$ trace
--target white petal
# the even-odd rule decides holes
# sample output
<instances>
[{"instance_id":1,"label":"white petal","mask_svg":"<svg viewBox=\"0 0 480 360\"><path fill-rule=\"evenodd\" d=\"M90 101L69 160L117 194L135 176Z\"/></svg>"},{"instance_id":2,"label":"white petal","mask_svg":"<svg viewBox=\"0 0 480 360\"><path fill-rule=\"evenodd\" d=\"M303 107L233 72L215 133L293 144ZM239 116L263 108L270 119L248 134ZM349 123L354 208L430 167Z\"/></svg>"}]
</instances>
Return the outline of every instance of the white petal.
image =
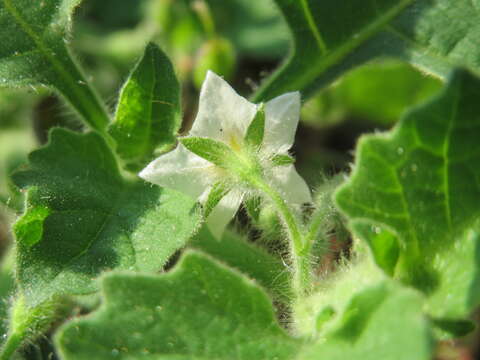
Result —
<instances>
[{"instance_id":1,"label":"white petal","mask_svg":"<svg viewBox=\"0 0 480 360\"><path fill-rule=\"evenodd\" d=\"M209 71L203 84L200 95L199 106L197 116L190 131L190 135L202 137L209 137L218 140L228 142L231 136L243 138L256 112L256 105L250 102L236 93L227 82L213 72Z\"/></svg>"},{"instance_id":2,"label":"white petal","mask_svg":"<svg viewBox=\"0 0 480 360\"><path fill-rule=\"evenodd\" d=\"M180 143L174 150L166 154L162 155L153 161L144 169L140 172L139 176L149 182L168 188L180 191L194 198L200 196L209 185L214 181L212 173L212 164L189 151Z\"/></svg>"},{"instance_id":3,"label":"white petal","mask_svg":"<svg viewBox=\"0 0 480 360\"><path fill-rule=\"evenodd\" d=\"M230 221L235 215L242 201L243 195L242 193L238 191L233 190L224 197L222 199L213 210L209 216L207 220L207 224L210 230L215 237L220 240L223 233L226 227Z\"/></svg>"},{"instance_id":4,"label":"white petal","mask_svg":"<svg viewBox=\"0 0 480 360\"><path fill-rule=\"evenodd\" d=\"M281 193L283 197L289 204L296 205L300 205L312 202L312 199L310 191L305 181L297 172L293 164L286 166L280 166L276 167L272 170L273 180L273 186Z\"/></svg>"},{"instance_id":5,"label":"white petal","mask_svg":"<svg viewBox=\"0 0 480 360\"><path fill-rule=\"evenodd\" d=\"M282 95L271 100L265 104L265 111L266 119L265 128L264 149L271 153L283 153L290 149L294 142L295 135L300 115L300 111L301 105L299 92L293 92Z\"/></svg>"}]
</instances>

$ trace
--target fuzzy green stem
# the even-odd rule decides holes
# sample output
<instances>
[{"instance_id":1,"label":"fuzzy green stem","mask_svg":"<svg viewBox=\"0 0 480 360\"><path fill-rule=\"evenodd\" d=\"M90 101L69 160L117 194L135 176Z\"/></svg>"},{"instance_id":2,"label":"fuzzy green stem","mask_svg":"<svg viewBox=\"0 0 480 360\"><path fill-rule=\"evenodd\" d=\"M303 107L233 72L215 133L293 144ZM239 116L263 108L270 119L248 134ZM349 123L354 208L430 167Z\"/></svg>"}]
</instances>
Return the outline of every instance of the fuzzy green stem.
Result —
<instances>
[{"instance_id":1,"label":"fuzzy green stem","mask_svg":"<svg viewBox=\"0 0 480 360\"><path fill-rule=\"evenodd\" d=\"M20 347L21 346L26 334L16 333L14 333L9 335L6 341L3 345L0 352L0 360L9 360Z\"/></svg>"},{"instance_id":2,"label":"fuzzy green stem","mask_svg":"<svg viewBox=\"0 0 480 360\"><path fill-rule=\"evenodd\" d=\"M260 178L251 179L251 184L256 188L264 193L272 202L281 218L290 238L291 242L292 265L294 274L293 279L293 288L297 300L302 298L309 292L311 285L311 274L309 254L309 246L305 247L305 240L298 220L278 191Z\"/></svg>"},{"instance_id":3,"label":"fuzzy green stem","mask_svg":"<svg viewBox=\"0 0 480 360\"><path fill-rule=\"evenodd\" d=\"M326 219L328 214L328 210L321 207L315 211L311 218L305 238L305 251L311 252L310 251L314 243L322 229L326 228Z\"/></svg>"},{"instance_id":4,"label":"fuzzy green stem","mask_svg":"<svg viewBox=\"0 0 480 360\"><path fill-rule=\"evenodd\" d=\"M50 325L57 316L57 312L60 307L60 303L50 300L33 308L31 308L27 305L23 296L19 296L12 305L10 312L9 326L10 330L6 340L0 350L0 360L6 360L11 358L14 354L26 341L31 340L40 334Z\"/></svg>"}]
</instances>

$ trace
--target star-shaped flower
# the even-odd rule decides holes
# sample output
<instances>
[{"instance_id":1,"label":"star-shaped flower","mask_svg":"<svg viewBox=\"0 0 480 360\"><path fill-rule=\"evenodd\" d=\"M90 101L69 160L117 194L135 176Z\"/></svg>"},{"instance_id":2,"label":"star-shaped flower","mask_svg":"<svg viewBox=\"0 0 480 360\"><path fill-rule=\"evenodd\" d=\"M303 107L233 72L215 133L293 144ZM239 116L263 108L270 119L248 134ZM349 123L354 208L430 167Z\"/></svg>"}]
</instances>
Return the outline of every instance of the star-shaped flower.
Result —
<instances>
[{"instance_id":1,"label":"star-shaped flower","mask_svg":"<svg viewBox=\"0 0 480 360\"><path fill-rule=\"evenodd\" d=\"M182 140L211 139L226 145L236 154L254 153L265 179L279 192L290 206L297 207L305 203L311 202L311 194L305 182L297 173L292 163L280 164L275 159L288 159L288 151L293 144L300 113L300 94L296 92L284 94L268 102L263 106L255 105L237 94L224 79L209 71L201 89L198 113L188 137L183 138L174 150L155 159L139 174L143 179L160 186L177 190L197 199L204 204L213 192L220 192L217 184L226 184L222 197L208 216L207 223L215 236L220 237L228 223L236 213L245 195L249 193L249 186L242 181L241 177L233 175L223 166L213 163L191 151ZM260 144L252 147L245 140L253 121L260 110L263 114Z\"/></svg>"}]
</instances>

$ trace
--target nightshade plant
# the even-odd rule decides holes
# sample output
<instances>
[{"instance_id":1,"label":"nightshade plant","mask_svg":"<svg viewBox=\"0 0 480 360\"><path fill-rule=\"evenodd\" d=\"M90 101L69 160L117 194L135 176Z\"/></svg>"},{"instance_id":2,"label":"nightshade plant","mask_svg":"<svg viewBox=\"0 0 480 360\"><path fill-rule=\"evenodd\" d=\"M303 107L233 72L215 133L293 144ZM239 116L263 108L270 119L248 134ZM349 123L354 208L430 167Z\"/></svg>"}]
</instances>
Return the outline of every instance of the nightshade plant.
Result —
<instances>
[{"instance_id":1,"label":"nightshade plant","mask_svg":"<svg viewBox=\"0 0 480 360\"><path fill-rule=\"evenodd\" d=\"M50 130L48 143L28 155L28 162L11 173L11 195L26 201L12 229L15 241L2 264L0 282L3 341L0 359L19 359L32 356L25 348L47 336L55 355L62 359L394 359L431 360L440 341L462 337L475 329L470 317L480 302L480 143L480 61L480 2L476 0L331 1L301 0L274 0L290 29L293 41L289 59L246 100L215 72L208 72L201 89L198 112L188 135L178 136L182 123L180 86L173 65L157 44L150 42L120 91L115 114L111 117L70 50L72 13L81 0L0 0L0 84L6 87L28 86L49 88L66 101L89 128L81 132L58 128ZM360 64L382 56L398 57L441 79L443 89L422 104L409 109L390 131L364 136L359 140L351 172L325 180L312 192L296 170L291 151L300 115L301 102ZM327 271L325 263L331 244L338 243L345 228L350 238L340 259ZM243 218L235 231L227 225L241 206ZM203 2L213 8L220 5L211 0ZM261 242L263 234L275 240ZM6 206L20 203L5 201Z\"/></svg>"}]
</instances>

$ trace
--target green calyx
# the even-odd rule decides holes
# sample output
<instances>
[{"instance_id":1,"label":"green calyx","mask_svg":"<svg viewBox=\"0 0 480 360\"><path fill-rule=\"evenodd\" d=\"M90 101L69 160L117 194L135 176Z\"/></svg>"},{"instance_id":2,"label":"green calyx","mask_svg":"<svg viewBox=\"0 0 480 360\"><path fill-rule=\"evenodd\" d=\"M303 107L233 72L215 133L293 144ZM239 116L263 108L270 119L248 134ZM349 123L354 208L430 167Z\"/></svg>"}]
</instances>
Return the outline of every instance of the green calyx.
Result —
<instances>
[{"instance_id":1,"label":"green calyx","mask_svg":"<svg viewBox=\"0 0 480 360\"><path fill-rule=\"evenodd\" d=\"M264 138L265 128L265 107L262 102L258 107L257 113L255 115L247 130L244 141L247 144L254 147L261 147Z\"/></svg>"},{"instance_id":2,"label":"green calyx","mask_svg":"<svg viewBox=\"0 0 480 360\"><path fill-rule=\"evenodd\" d=\"M180 138L180 142L190 151L213 164L227 173L233 180L243 182L251 182L251 179L262 175L263 171L256 148L252 149L247 143L237 144L231 147L224 143L210 138L192 137Z\"/></svg>"}]
</instances>

